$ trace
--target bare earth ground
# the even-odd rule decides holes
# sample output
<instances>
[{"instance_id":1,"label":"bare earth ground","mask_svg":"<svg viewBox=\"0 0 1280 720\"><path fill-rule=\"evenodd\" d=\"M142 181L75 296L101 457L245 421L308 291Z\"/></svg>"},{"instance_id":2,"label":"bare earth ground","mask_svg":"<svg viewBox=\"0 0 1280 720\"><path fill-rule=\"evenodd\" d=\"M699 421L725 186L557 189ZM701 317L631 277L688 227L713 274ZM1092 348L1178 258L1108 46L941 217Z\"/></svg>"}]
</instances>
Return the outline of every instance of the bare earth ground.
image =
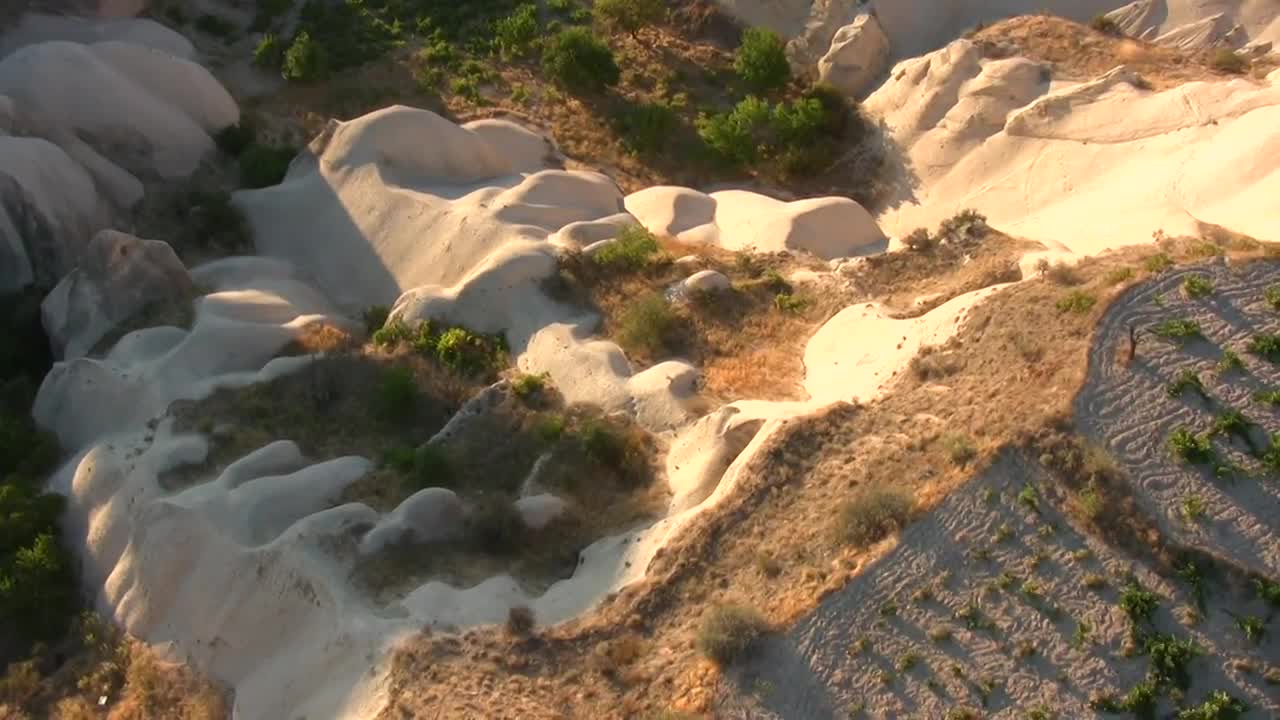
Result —
<instances>
[{"instance_id":1,"label":"bare earth ground","mask_svg":"<svg viewBox=\"0 0 1280 720\"><path fill-rule=\"evenodd\" d=\"M1135 248L1084 263L1076 273L1057 275L1070 287L1045 279L1017 284L976 308L956 339L939 352L953 356L940 375L906 375L883 400L860 409L842 404L785 424L741 470L733 495L703 517L653 561L646 582L625 590L590 616L527 639L514 639L494 630L474 630L458 638L421 637L398 654L391 682L393 700L383 717L404 718L432 714L466 717L644 717L669 710L714 714L725 691L722 673L695 651L693 640L705 609L726 600L756 608L780 628L804 616L825 596L856 576L875 556L843 547L832 539L832 510L858 486L885 482L912 489L922 510L930 508L967 479L984 458L1049 421L1070 415L1072 400L1084 381L1093 325L1124 286L1149 275L1142 260L1157 248ZM1261 256L1259 246L1231 251L1199 241L1165 241L1159 246L1176 258L1189 259L1215 251ZM965 433L979 455L968 467L951 461L945 435ZM1075 291L1094 297L1098 304L1084 313L1058 310L1058 303Z\"/></svg>"},{"instance_id":2,"label":"bare earth ground","mask_svg":"<svg viewBox=\"0 0 1280 720\"><path fill-rule=\"evenodd\" d=\"M1015 450L999 457L992 466L902 534L899 544L843 590L832 595L784 635L767 638L759 652L734 669L719 716L730 718L938 718L964 707L977 717L1024 718L1037 709L1060 718L1095 717L1089 699L1102 694L1121 696L1146 675L1148 658L1126 651L1130 623L1118 606L1119 593L1130 573L1162 598L1155 629L1192 638L1209 657L1198 660L1186 696L1193 701L1219 688L1259 709L1258 718L1280 709L1258 668L1275 658L1280 645L1274 638L1254 647L1233 627L1230 611L1243 615L1266 613L1266 607L1249 594L1232 591L1211 593L1206 604L1207 621L1184 628L1176 611L1196 607L1193 594L1086 532L1053 502L1047 501L1054 480L1037 464ZM1036 512L1017 500L1029 485L1039 498Z\"/></svg>"},{"instance_id":3,"label":"bare earth ground","mask_svg":"<svg viewBox=\"0 0 1280 720\"><path fill-rule=\"evenodd\" d=\"M1280 413L1254 398L1259 391L1280 387L1280 366L1245 351L1249 339L1261 333L1280 333L1280 315L1264 301L1264 290L1280 283L1280 271L1272 264L1227 265L1215 262L1169 272L1158 280L1135 289L1104 320L1097 331L1086 389L1076 400L1075 411L1082 431L1106 446L1131 475L1140 505L1157 519L1162 531L1181 544L1204 547L1243 566L1272 575L1280 574L1280 485L1262 469L1243 442L1218 437L1214 443L1216 453L1244 469L1244 477L1216 479L1212 468L1178 463L1165 444L1174 427L1185 426L1197 432L1211 429L1215 414L1234 407L1269 434L1280 432ZM1129 325L1147 328L1172 317L1197 320L1204 338L1184 343L1171 342L1146 334L1134 365L1126 369L1106 360L1115 349L1126 343ZM1190 391L1174 399L1165 390L1175 377L1188 370L1197 372L1211 400L1207 402ZM1186 277L1209 277L1217 287L1211 296L1190 300L1180 288ZM1225 349L1233 349L1244 362L1245 369L1221 372L1215 368ZM1184 503L1198 497L1205 505L1203 517L1191 521L1184 516Z\"/></svg>"}]
</instances>

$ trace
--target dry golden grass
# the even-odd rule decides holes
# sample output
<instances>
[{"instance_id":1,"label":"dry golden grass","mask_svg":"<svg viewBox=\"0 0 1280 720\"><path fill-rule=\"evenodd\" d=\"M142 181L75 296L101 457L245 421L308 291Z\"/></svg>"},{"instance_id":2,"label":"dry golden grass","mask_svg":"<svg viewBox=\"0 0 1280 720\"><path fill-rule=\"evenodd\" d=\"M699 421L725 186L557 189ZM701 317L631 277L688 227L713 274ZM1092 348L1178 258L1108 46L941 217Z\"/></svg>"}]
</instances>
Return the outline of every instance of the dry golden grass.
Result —
<instances>
[{"instance_id":1,"label":"dry golden grass","mask_svg":"<svg viewBox=\"0 0 1280 720\"><path fill-rule=\"evenodd\" d=\"M54 668L48 656L38 655L30 661L10 666L0 684L0 719L7 720L85 720L89 718L111 720L225 720L230 714L229 694L185 666L162 661L144 645L95 619L81 619L59 656L64 659Z\"/></svg>"},{"instance_id":2,"label":"dry golden grass","mask_svg":"<svg viewBox=\"0 0 1280 720\"><path fill-rule=\"evenodd\" d=\"M985 466L999 449L1013 445L1052 449L1065 440L1059 429L1084 378L1093 328L1109 303L1129 285L1150 275L1143 261L1159 251L1180 262L1204 257L1205 240L1163 240L1158 246L1132 248L1081 263L1076 290L1093 294L1098 301L1087 313L1060 312L1056 305L1067 290L1044 278L1026 281L997 294L974 309L947 351L957 354L957 367L944 378L921 379L907 372L884 398L863 408L839 404L786 424L750 462L731 497L700 517L650 564L646 581L624 590L593 614L544 633L538 644L514 643L498 633L474 632L458 639L419 638L396 656L386 718L412 716L428 710L466 712L446 698L465 697L481 685L514 700L493 717L560 718L567 702L584 717L627 718L670 710L714 714L720 675L693 647L699 619L707 605L729 602L757 608L777 627L796 619L868 564L870 553L831 542L832 512L856 488L886 484L911 490L922 513ZM599 646L638 631L657 650L628 666L624 682L582 669L581 660ZM950 463L943 437L953 428L966 428L979 455L963 469ZM1120 513L1108 532L1140 544L1148 528L1137 514ZM769 543L772 578L760 582L760 543ZM1258 246L1244 250L1216 249L1243 259L1274 251ZM1134 270L1123 282L1113 279L1119 266Z\"/></svg>"},{"instance_id":3,"label":"dry golden grass","mask_svg":"<svg viewBox=\"0 0 1280 720\"><path fill-rule=\"evenodd\" d=\"M1048 15L1026 15L996 23L975 33L973 39L981 45L988 57L1005 57L1017 55L1052 64L1055 79L1084 81L1094 78L1122 64L1131 68L1156 91L1193 81L1236 76L1213 69L1210 51L1193 52L1155 45L1138 39L1109 35L1072 21ZM1275 65L1269 61L1256 61L1249 75L1256 78L1264 77Z\"/></svg>"},{"instance_id":4,"label":"dry golden grass","mask_svg":"<svg viewBox=\"0 0 1280 720\"><path fill-rule=\"evenodd\" d=\"M662 292L696 270L711 269L727 275L732 283L732 289L694 296L671 304L673 319L656 347L620 341L634 365L645 367L673 357L687 360L703 371L703 396L720 402L744 398L773 399L802 398L803 346L822 322L857 298L843 278L831 277L792 286L782 276L796 269L823 267L817 261L789 254L730 253L716 248L690 246L667 239L661 241L662 255L640 270L612 270L601 268L589 258L571 255L563 260L561 273L549 287L553 294L596 310L604 319L600 334L617 339L636 300ZM672 258L691 254L701 257L696 268L686 269L673 264ZM790 310L779 306L778 297L782 292L798 299L801 304Z\"/></svg>"}]
</instances>

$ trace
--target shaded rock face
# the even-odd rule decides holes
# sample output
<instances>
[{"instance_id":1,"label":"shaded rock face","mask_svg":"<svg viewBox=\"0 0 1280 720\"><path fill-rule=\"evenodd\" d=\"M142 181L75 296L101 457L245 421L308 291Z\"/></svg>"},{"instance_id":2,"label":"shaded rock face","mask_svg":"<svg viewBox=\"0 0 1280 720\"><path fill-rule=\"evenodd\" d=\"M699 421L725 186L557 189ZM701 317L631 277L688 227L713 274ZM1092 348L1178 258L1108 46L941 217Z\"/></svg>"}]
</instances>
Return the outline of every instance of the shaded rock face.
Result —
<instances>
[{"instance_id":1,"label":"shaded rock face","mask_svg":"<svg viewBox=\"0 0 1280 720\"><path fill-rule=\"evenodd\" d=\"M873 14L862 14L851 23L839 29L833 37L829 50L818 62L819 79L833 86L849 96L856 96L866 92L888 67L890 54L889 40Z\"/></svg>"},{"instance_id":2,"label":"shaded rock face","mask_svg":"<svg viewBox=\"0 0 1280 720\"><path fill-rule=\"evenodd\" d=\"M97 233L91 241L78 268L64 277L42 304L42 318L55 354L66 359L82 357L109 331L152 303L177 301L192 292L193 285L190 275L170 246L163 241L145 240L112 229Z\"/></svg>"},{"instance_id":3,"label":"shaded rock face","mask_svg":"<svg viewBox=\"0 0 1280 720\"><path fill-rule=\"evenodd\" d=\"M27 188L22 179L24 174L21 168L0 166L0 292L12 292L28 285L50 287L66 272L76 264L83 240L93 230L94 212L84 213L85 207L63 213L38 197L41 188ZM50 144L23 149L31 152L25 159L58 159L70 161ZM20 143L24 139L0 137L0 157L4 157L4 146Z\"/></svg>"}]
</instances>

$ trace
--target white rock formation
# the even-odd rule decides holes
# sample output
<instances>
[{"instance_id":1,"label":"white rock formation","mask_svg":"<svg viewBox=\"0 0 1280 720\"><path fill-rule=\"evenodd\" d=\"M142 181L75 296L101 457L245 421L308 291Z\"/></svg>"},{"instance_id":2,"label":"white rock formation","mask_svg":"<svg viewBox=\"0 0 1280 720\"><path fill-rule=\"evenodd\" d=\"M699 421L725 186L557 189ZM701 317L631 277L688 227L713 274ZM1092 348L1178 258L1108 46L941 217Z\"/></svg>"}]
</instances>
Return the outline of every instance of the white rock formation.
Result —
<instances>
[{"instance_id":1,"label":"white rock formation","mask_svg":"<svg viewBox=\"0 0 1280 720\"><path fill-rule=\"evenodd\" d=\"M109 331L151 303L165 302L174 303L185 302L193 287L189 274L170 246L162 241L141 239L118 231L108 230L97 233L90 242L77 268L63 278L42 303L42 320L56 356L71 359L83 356Z\"/></svg>"},{"instance_id":2,"label":"white rock formation","mask_svg":"<svg viewBox=\"0 0 1280 720\"><path fill-rule=\"evenodd\" d=\"M75 17L65 15L28 13L23 16L17 25L0 35L0 59L22 47L42 43L63 41L87 45L103 42L122 42L159 51L177 57L190 60L196 58L193 44L179 33L149 19L134 19L126 13L103 15L102 19ZM133 0L104 0L110 2L128 3ZM122 6L121 11L129 9Z\"/></svg>"},{"instance_id":3,"label":"white rock formation","mask_svg":"<svg viewBox=\"0 0 1280 720\"><path fill-rule=\"evenodd\" d=\"M0 291L34 282L48 285L73 268L90 237L142 198L146 180L173 180L190 174L213 146L210 134L238 120L237 104L205 69L185 58L192 53L189 42L152 21L105 22L27 15L19 26L0 37L0 92L4 131L12 137L0 137L0 257L10 260L0 267Z\"/></svg>"},{"instance_id":4,"label":"white rock formation","mask_svg":"<svg viewBox=\"0 0 1280 720\"><path fill-rule=\"evenodd\" d=\"M865 13L860 15L850 24L840 28L832 38L829 49L820 59L817 64L819 80L829 84L851 97L858 97L871 88L874 84L889 67L890 49L889 41L874 15Z\"/></svg>"},{"instance_id":5,"label":"white rock formation","mask_svg":"<svg viewBox=\"0 0 1280 720\"><path fill-rule=\"evenodd\" d=\"M912 193L879 218L886 231L900 237L916 227L931 226L969 206L986 214L993 225L1011 233L1046 242L1054 249L1092 255L1106 247L1149 241L1155 229L1176 233L1195 231L1197 220L1218 224L1264 239L1280 239L1280 206L1270 199L1280 193L1280 82L1276 72L1263 84L1241 79L1191 83L1158 93L1136 87L1133 74L1122 68L1083 84L1050 84L1039 66L1023 59L984 60L967 40L959 40L929 55L897 64L886 83L864 102L867 112L884 120L894 141L906 150Z\"/></svg>"},{"instance_id":6,"label":"white rock formation","mask_svg":"<svg viewBox=\"0 0 1280 720\"><path fill-rule=\"evenodd\" d=\"M518 499L515 503L515 507L526 527L535 530L540 530L546 527L556 520L567 509L567 503L562 499L552 494L544 493Z\"/></svg>"},{"instance_id":7,"label":"white rock formation","mask_svg":"<svg viewBox=\"0 0 1280 720\"><path fill-rule=\"evenodd\" d=\"M729 289L731 285L729 278L722 273L714 270L702 270L690 276L683 281L683 286L686 290L696 292L714 292Z\"/></svg>"},{"instance_id":8,"label":"white rock formation","mask_svg":"<svg viewBox=\"0 0 1280 720\"><path fill-rule=\"evenodd\" d=\"M887 246L887 239L868 212L852 199L838 197L816 198L786 202L744 190L726 190L706 194L682 187L658 186L627 195L625 208L652 232L673 237L683 242L713 244L731 250L752 248L761 252L802 250L824 259L870 254L882 251Z\"/></svg>"},{"instance_id":9,"label":"white rock formation","mask_svg":"<svg viewBox=\"0 0 1280 720\"><path fill-rule=\"evenodd\" d=\"M112 212L100 198L90 175L58 146L42 139L0 135L0 292L12 291L34 282L50 285L74 266L91 235L108 222Z\"/></svg>"},{"instance_id":10,"label":"white rock formation","mask_svg":"<svg viewBox=\"0 0 1280 720\"><path fill-rule=\"evenodd\" d=\"M419 491L403 501L390 513L379 520L376 526L360 540L360 553L371 555L392 544L408 541L424 543L452 540L461 537L465 529L466 509L462 501L452 490L438 487L430 487Z\"/></svg>"}]
</instances>

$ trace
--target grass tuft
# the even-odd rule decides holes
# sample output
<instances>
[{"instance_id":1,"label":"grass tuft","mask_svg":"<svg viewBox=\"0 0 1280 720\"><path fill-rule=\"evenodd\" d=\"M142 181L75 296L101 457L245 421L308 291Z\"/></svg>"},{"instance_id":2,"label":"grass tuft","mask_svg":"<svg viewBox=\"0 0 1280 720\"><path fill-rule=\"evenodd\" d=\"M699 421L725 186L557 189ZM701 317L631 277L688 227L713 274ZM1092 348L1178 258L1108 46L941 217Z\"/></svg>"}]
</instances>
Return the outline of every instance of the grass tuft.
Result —
<instances>
[{"instance_id":1,"label":"grass tuft","mask_svg":"<svg viewBox=\"0 0 1280 720\"><path fill-rule=\"evenodd\" d=\"M758 612L750 608L734 605L720 605L707 612L698 631L696 642L698 649L711 660L720 665L727 665L751 650L768 628L766 621Z\"/></svg>"},{"instance_id":2,"label":"grass tuft","mask_svg":"<svg viewBox=\"0 0 1280 720\"><path fill-rule=\"evenodd\" d=\"M840 540L853 546L862 547L873 544L903 527L909 519L914 509L915 501L909 492L902 488L890 486L877 486L864 489L853 498L843 503L837 511L837 534Z\"/></svg>"}]
</instances>

